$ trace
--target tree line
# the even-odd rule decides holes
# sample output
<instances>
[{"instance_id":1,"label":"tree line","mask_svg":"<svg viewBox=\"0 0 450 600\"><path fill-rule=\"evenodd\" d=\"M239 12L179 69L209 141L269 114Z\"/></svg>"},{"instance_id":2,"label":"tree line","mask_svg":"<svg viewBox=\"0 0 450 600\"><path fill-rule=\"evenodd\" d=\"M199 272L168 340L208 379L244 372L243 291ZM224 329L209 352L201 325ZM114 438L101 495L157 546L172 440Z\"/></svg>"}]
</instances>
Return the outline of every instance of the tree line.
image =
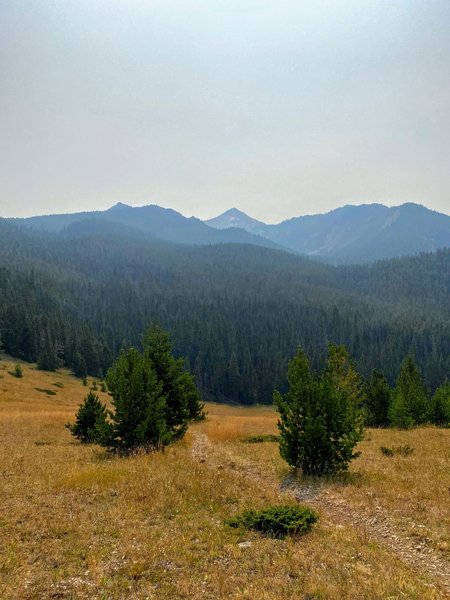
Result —
<instances>
[{"instance_id":1,"label":"tree line","mask_svg":"<svg viewBox=\"0 0 450 600\"><path fill-rule=\"evenodd\" d=\"M347 470L350 462L360 454L355 448L363 438L365 425L409 428L429 422L442 426L450 426L450 382L438 388L432 398L427 398L419 370L410 356L404 359L394 390L390 388L382 373L374 371L369 381L364 381L357 371L345 346L330 344L324 369L318 372L312 370L305 352L300 347L288 366L288 389L284 395L275 389L273 397L275 406L279 412L280 454L292 467L299 468L306 475L332 475ZM91 390L77 412L75 422L67 425L72 434L83 443L97 443L115 452L128 453L139 450L158 451L185 435L189 422L205 418L204 408L191 375L184 369L183 360L174 358L168 334L158 326L154 326L145 335L142 353L132 347L122 351L107 374L106 380L112 401L112 408L108 409Z\"/></svg>"}]
</instances>

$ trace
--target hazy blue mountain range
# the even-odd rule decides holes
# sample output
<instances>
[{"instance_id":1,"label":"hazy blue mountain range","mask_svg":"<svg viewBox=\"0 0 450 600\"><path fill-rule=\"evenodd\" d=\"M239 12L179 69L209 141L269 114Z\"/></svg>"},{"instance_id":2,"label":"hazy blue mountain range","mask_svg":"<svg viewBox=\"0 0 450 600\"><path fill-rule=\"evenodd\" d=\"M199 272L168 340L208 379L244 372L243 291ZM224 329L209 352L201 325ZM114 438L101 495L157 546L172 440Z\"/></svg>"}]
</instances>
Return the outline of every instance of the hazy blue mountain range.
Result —
<instances>
[{"instance_id":1,"label":"hazy blue mountain range","mask_svg":"<svg viewBox=\"0 0 450 600\"><path fill-rule=\"evenodd\" d=\"M293 251L334 263L359 263L431 251L450 246L450 216L429 209L423 206L411 203L407 203L396 207L388 207L381 204L373 204L354 206L348 205L327 213L293 218L274 225L268 225L255 220L236 209L232 209L213 219L206 221L211 227L226 228L231 224L268 239Z\"/></svg>"},{"instance_id":2,"label":"hazy blue mountain range","mask_svg":"<svg viewBox=\"0 0 450 600\"><path fill-rule=\"evenodd\" d=\"M275 248L280 246L270 240L250 233L242 228L217 229L210 227L195 217L187 218L174 210L152 205L140 207L132 207L122 203L118 203L106 211L83 212L79 213L46 215L14 220L17 224L21 224L39 231L52 232L59 232L65 229L76 230L80 223L88 220L93 230L96 221L100 227L102 223L117 224L135 232L163 240L177 243L193 245L205 245L223 243L245 243Z\"/></svg>"},{"instance_id":3,"label":"hazy blue mountain range","mask_svg":"<svg viewBox=\"0 0 450 600\"><path fill-rule=\"evenodd\" d=\"M433 251L450 246L450 216L429 209L420 205L409 203L394 207L375 204L342 207L327 213L293 218L274 225L264 223L252 218L235 208L204 222L194 217L188 218L173 210L154 205L134 207L119 203L105 211L100 211L38 216L14 221L37 230L48 232L59 232L67 229L75 234L81 223L88 221L93 232L106 223L134 231L136 236L152 237L171 242L192 245L206 245L222 243L244 243L281 249L315 258L325 262L337 264L361 263Z\"/></svg>"}]
</instances>

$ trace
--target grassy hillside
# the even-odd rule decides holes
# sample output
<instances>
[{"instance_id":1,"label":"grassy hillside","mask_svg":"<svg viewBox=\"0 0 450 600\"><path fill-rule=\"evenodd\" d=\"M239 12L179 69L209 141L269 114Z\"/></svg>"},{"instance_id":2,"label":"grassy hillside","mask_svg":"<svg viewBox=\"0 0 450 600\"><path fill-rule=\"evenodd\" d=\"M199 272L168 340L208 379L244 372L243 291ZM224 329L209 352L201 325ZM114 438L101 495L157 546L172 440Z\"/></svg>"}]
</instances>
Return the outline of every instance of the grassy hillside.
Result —
<instances>
[{"instance_id":1,"label":"grassy hillside","mask_svg":"<svg viewBox=\"0 0 450 600\"><path fill-rule=\"evenodd\" d=\"M23 362L24 378L18 379L9 374L17 361L4 356L0 362L0 506L0 597L5 599L78 598L231 599L444 598L450 548L449 469L450 431L431 428L403 431L370 430L360 446L362 456L353 464L348 479L319 485L315 480L293 481L279 456L276 442L252 444L241 441L249 435L276 433L276 416L271 408L236 408L208 404L208 420L191 428L186 439L159 454L122 458L112 457L96 446L82 446L72 439L64 424L72 418L87 389L67 372L44 373ZM294 502L295 494L321 515L312 533L298 539L276 540L224 527L223 520L248 507L262 507L274 502ZM415 449L409 456L385 457L379 447L408 445Z\"/></svg>"}]
</instances>

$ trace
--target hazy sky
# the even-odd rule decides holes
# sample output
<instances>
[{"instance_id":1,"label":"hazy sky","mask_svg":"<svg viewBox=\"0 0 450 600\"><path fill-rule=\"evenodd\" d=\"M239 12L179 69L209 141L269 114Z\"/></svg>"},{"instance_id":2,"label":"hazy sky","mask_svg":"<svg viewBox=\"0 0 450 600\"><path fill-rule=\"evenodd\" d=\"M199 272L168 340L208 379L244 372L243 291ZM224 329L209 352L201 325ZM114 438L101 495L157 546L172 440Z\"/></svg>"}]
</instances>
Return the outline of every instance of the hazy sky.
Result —
<instances>
[{"instance_id":1,"label":"hazy sky","mask_svg":"<svg viewBox=\"0 0 450 600\"><path fill-rule=\"evenodd\" d=\"M206 219L234 205L256 217L273 223L290 216L327 211L345 203L380 202L393 205L411 200L450 214L450 1L290 0L0 0L0 216L10 216L105 208L119 201L135 205L155 203Z\"/></svg>"}]
</instances>

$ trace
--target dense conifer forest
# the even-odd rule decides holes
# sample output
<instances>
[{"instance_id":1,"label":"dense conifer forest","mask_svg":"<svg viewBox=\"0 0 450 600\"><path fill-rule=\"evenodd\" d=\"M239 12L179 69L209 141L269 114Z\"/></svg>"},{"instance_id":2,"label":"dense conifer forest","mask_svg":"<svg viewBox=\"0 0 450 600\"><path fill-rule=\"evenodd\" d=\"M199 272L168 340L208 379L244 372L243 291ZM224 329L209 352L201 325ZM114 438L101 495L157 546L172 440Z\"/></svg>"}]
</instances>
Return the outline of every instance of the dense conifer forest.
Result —
<instances>
[{"instance_id":1,"label":"dense conifer forest","mask_svg":"<svg viewBox=\"0 0 450 600\"><path fill-rule=\"evenodd\" d=\"M286 390L286 364L300 344L307 351L312 369L323 368L328 343L345 344L361 373L368 378L373 368L381 369L392 385L405 355L411 355L423 371L426 386L432 391L450 375L450 250L364 265L333 267L279 250L243 244L224 244L193 246L164 242L129 227L86 219L59 232L32 231L5 220L0 220L0 340L4 351L16 357L38 362L41 368L50 370L65 364L78 375L89 374L102 377L122 347L141 346L143 331L154 322L170 331L176 353L187 357L187 364L204 399L250 404L271 402L273 389Z\"/></svg>"}]
</instances>

